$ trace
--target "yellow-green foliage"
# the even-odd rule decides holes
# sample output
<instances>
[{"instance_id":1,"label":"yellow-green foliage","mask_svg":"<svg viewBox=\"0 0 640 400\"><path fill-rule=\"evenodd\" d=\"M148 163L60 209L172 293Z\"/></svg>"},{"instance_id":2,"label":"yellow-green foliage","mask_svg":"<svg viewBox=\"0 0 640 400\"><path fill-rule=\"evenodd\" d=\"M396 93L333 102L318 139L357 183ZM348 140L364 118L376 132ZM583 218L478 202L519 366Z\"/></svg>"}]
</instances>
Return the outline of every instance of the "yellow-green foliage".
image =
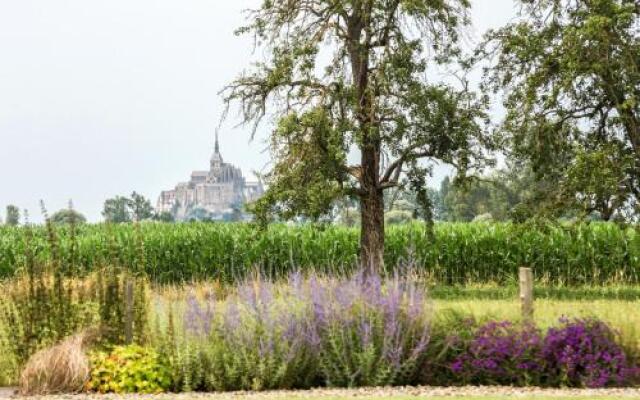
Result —
<instances>
[{"instance_id":1,"label":"yellow-green foliage","mask_svg":"<svg viewBox=\"0 0 640 400\"><path fill-rule=\"evenodd\" d=\"M77 332L98 322L98 314L94 281L90 278L82 280L66 278L59 282L50 274L42 274L31 277L21 276L0 284L0 343L3 359L0 364L7 363L16 366L22 365L36 352L52 345ZM6 369L0 374L7 373Z\"/></svg>"},{"instance_id":2,"label":"yellow-green foliage","mask_svg":"<svg viewBox=\"0 0 640 400\"><path fill-rule=\"evenodd\" d=\"M10 351L10 347L8 331L12 328L4 324L0 323L0 354L3 354L0 358L0 387L9 386L15 383L17 378L18 364L17 356Z\"/></svg>"},{"instance_id":3,"label":"yellow-green foliage","mask_svg":"<svg viewBox=\"0 0 640 400\"><path fill-rule=\"evenodd\" d=\"M154 350L136 345L115 347L111 352L95 352L91 354L91 377L86 386L86 390L104 393L141 393L152 394L164 392L171 387L171 376L168 367L163 363L161 358Z\"/></svg>"},{"instance_id":4,"label":"yellow-green foliage","mask_svg":"<svg viewBox=\"0 0 640 400\"><path fill-rule=\"evenodd\" d=\"M430 241L423 223L388 226L386 240L385 266L390 269L409 263L438 283L447 284L481 282L516 282L518 267L525 265L533 268L537 279L552 283L570 285L614 282L640 283L640 235L633 229L605 223L579 224L569 226L552 224L528 224L448 223L436 224L434 238ZM297 226L273 225L264 231L245 223L230 224L202 223L176 224L145 223L140 225L138 234L134 225L83 225L78 227L75 261L81 270L91 270L103 265L120 265L132 268L144 267L151 280L158 282L176 282L204 278L232 282L245 277L249 270L257 266L268 276L285 275L294 270L314 269L320 272L345 272L357 267L359 229L338 226L321 227L310 225ZM11 275L24 264L24 229L0 227L0 277ZM38 260L48 260L50 249L46 244L46 230L34 229L33 245ZM70 258L72 248L68 229L62 228L59 232L61 257ZM139 237L145 242L141 247Z\"/></svg>"},{"instance_id":5,"label":"yellow-green foliage","mask_svg":"<svg viewBox=\"0 0 640 400\"><path fill-rule=\"evenodd\" d=\"M31 356L86 328L100 328L97 340L106 344L120 344L125 342L125 328L127 318L131 318L131 325L132 340L136 343L142 343L147 335L147 284L144 278L133 277L111 269L104 269L83 278L65 277L58 286L55 277L48 273L39 274L31 277L21 276L0 283L0 385L15 383L19 371ZM127 313L125 305L125 289L127 280L132 283L133 293L131 312ZM62 293L64 302L59 301Z\"/></svg>"}]
</instances>

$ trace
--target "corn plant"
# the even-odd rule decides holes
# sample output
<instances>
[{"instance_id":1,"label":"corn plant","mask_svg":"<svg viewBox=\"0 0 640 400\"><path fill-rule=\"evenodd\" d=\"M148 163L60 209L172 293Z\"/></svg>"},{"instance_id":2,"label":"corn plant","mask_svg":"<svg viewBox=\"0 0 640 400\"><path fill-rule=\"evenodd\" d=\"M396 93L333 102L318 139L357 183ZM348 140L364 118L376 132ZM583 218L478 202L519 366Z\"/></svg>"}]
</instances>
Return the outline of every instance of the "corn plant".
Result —
<instances>
[{"instance_id":1,"label":"corn plant","mask_svg":"<svg viewBox=\"0 0 640 400\"><path fill-rule=\"evenodd\" d=\"M263 231L250 224L206 223L170 224L142 223L138 226L125 224L110 227L101 224L77 226L75 245L70 239L73 235L68 226L58 229L59 256L64 260L74 259L77 270L85 273L105 265L119 265L134 271L145 271L152 281L166 283L189 281L196 279L215 279L228 283L242 281L255 267L268 277L285 277L292 271L298 270L337 274L350 274L357 265L359 232L357 228L307 225L296 226L274 225ZM564 225L559 224L463 223L436 223L432 237L423 223L389 226L386 237L385 268L390 271L408 264L440 284L494 283L502 284L516 281L518 267L531 266L538 280L549 284L572 285L617 283L640 284L640 236L635 229L607 223ZM10 277L25 266L24 236L28 233L24 228L0 227L0 277ZM32 229L33 255L37 262L46 262L54 257L53 251L47 244L47 229L43 227Z\"/></svg>"}]
</instances>

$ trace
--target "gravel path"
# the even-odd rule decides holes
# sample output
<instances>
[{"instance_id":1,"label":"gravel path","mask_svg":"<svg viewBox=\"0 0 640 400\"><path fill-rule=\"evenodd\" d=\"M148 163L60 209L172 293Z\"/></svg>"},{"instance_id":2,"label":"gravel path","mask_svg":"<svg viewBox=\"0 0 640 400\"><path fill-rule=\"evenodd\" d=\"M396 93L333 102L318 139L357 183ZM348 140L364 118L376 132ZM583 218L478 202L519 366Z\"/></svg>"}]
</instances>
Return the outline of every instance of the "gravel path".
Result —
<instances>
[{"instance_id":1,"label":"gravel path","mask_svg":"<svg viewBox=\"0 0 640 400\"><path fill-rule=\"evenodd\" d=\"M0 399L5 399L11 397L14 392L15 389L13 388L4 388L0 387Z\"/></svg>"},{"instance_id":2,"label":"gravel path","mask_svg":"<svg viewBox=\"0 0 640 400\"><path fill-rule=\"evenodd\" d=\"M398 388L372 388L350 389L319 389L303 391L238 392L222 393L192 393L149 395L89 395L85 394L31 397L31 399L62 400L118 400L122 399L133 400L225 400L237 399L248 400L254 399L261 400L324 398L351 398L418 397L427 397L502 396L511 398L526 397L588 397L635 398L640 399L640 389L600 389L596 390L582 389L549 389L527 388L491 387L462 387L458 388L448 387L444 388L432 387L403 387ZM10 397L2 397L2 392L0 388L0 399L5 399Z\"/></svg>"}]
</instances>

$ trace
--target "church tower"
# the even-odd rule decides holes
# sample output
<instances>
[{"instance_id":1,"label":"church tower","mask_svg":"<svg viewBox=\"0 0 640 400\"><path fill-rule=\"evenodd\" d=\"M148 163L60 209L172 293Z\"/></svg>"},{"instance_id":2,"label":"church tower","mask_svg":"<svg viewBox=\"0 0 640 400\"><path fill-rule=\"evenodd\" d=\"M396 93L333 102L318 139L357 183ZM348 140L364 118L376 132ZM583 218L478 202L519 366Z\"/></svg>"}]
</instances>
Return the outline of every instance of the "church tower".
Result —
<instances>
[{"instance_id":1,"label":"church tower","mask_svg":"<svg viewBox=\"0 0 640 400\"><path fill-rule=\"evenodd\" d=\"M221 181L223 170L224 165L222 157L220 153L219 148L218 132L216 129L215 135L215 139L214 152L211 158L210 163L210 168L208 181L211 183L216 183Z\"/></svg>"},{"instance_id":2,"label":"church tower","mask_svg":"<svg viewBox=\"0 0 640 400\"><path fill-rule=\"evenodd\" d=\"M220 169L223 163L223 160L219 150L219 145L218 132L216 129L215 135L215 139L214 152L210 161L211 168L212 172L214 168L216 169Z\"/></svg>"}]
</instances>

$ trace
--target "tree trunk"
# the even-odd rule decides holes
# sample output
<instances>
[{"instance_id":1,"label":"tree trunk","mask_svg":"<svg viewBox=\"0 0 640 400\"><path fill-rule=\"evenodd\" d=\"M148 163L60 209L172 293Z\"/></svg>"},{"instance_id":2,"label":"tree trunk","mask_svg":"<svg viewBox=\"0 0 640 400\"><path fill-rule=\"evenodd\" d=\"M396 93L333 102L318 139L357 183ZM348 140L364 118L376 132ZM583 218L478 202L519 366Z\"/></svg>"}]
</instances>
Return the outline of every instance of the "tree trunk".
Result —
<instances>
[{"instance_id":1,"label":"tree trunk","mask_svg":"<svg viewBox=\"0 0 640 400\"><path fill-rule=\"evenodd\" d=\"M356 116L362 141L360 145L361 155L360 199L361 213L360 265L363 270L367 274L381 271L383 265L384 243L384 206L383 191L379 184L380 168L381 142L375 120L374 103L370 86L369 49L370 35L365 35L366 22L370 21L371 7L356 1L353 7L353 13L348 20L348 29L349 35L348 48L356 96L358 101Z\"/></svg>"},{"instance_id":2,"label":"tree trunk","mask_svg":"<svg viewBox=\"0 0 640 400\"><path fill-rule=\"evenodd\" d=\"M361 202L361 228L360 251L360 259L361 267L365 273L370 273L379 272L383 269L384 240L384 206L383 191L378 186L379 172L378 166L379 160L379 150L374 147L363 149L362 155L363 181L363 193L360 198Z\"/></svg>"}]
</instances>

